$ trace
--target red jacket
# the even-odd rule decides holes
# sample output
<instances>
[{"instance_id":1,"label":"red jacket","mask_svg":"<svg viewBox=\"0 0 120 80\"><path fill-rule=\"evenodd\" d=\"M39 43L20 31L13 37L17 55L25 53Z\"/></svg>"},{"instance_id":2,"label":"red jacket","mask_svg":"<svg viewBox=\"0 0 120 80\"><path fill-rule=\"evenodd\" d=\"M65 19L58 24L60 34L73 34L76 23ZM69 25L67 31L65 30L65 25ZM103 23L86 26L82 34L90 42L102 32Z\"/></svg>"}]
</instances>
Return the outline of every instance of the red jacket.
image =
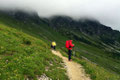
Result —
<instances>
[{"instance_id":1,"label":"red jacket","mask_svg":"<svg viewBox=\"0 0 120 80\"><path fill-rule=\"evenodd\" d=\"M72 47L74 47L73 43L72 45L72 40L69 40L69 46L68 50L72 50Z\"/></svg>"}]
</instances>

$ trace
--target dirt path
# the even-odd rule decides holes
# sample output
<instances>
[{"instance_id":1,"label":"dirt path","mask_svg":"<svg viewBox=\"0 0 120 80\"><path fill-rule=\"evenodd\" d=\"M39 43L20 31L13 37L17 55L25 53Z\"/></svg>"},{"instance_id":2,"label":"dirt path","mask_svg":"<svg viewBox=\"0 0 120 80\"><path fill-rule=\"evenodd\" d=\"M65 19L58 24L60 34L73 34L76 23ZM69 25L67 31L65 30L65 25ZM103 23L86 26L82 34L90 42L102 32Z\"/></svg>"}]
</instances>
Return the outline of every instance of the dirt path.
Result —
<instances>
[{"instance_id":1,"label":"dirt path","mask_svg":"<svg viewBox=\"0 0 120 80\"><path fill-rule=\"evenodd\" d=\"M64 62L66 66L67 72L68 75L70 80L91 80L88 76L87 77L85 73L84 70L81 65L76 63L72 61L68 61L68 59L66 57L62 56L60 52L52 50L52 53L58 56L63 59L63 63Z\"/></svg>"}]
</instances>

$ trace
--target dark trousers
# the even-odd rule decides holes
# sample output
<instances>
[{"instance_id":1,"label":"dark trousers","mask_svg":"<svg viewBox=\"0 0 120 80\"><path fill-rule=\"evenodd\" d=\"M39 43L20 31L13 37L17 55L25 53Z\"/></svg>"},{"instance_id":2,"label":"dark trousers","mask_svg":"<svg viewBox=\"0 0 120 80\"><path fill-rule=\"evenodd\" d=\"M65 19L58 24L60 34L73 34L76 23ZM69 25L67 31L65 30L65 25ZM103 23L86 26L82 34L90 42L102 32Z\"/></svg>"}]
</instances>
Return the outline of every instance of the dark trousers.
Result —
<instances>
[{"instance_id":1,"label":"dark trousers","mask_svg":"<svg viewBox=\"0 0 120 80\"><path fill-rule=\"evenodd\" d=\"M72 50L68 50L68 60L70 61L71 60Z\"/></svg>"},{"instance_id":2,"label":"dark trousers","mask_svg":"<svg viewBox=\"0 0 120 80\"><path fill-rule=\"evenodd\" d=\"M53 46L54 51L56 48L56 46Z\"/></svg>"},{"instance_id":3,"label":"dark trousers","mask_svg":"<svg viewBox=\"0 0 120 80\"><path fill-rule=\"evenodd\" d=\"M56 47L57 46L52 46L51 44L51 49L52 47L55 51Z\"/></svg>"}]
</instances>

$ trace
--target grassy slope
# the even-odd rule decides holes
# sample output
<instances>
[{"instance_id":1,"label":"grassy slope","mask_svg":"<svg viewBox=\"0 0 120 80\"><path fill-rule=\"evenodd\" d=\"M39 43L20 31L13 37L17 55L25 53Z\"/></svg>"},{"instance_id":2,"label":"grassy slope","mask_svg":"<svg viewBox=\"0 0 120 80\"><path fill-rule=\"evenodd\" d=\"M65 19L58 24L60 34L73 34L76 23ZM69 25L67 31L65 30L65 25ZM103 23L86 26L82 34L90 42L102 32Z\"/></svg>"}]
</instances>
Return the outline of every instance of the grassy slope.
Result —
<instances>
[{"instance_id":1,"label":"grassy slope","mask_svg":"<svg viewBox=\"0 0 120 80\"><path fill-rule=\"evenodd\" d=\"M49 44L51 41L56 41L60 47L61 47L65 46L62 44L66 44L63 42L65 42L67 38L61 35L56 31L52 30L48 25L42 22L39 24L41 25L39 25L35 23L34 24L32 20L28 21L30 22L24 23L21 21L17 21L16 19L12 18L11 17L1 13L0 15L1 17L0 18L0 22L1 22L11 27L18 29L18 30L26 33L33 36L41 39L47 41L45 42Z\"/></svg>"},{"instance_id":2,"label":"grassy slope","mask_svg":"<svg viewBox=\"0 0 120 80\"><path fill-rule=\"evenodd\" d=\"M39 76L45 73L46 75L54 80L58 79L63 80L63 79L67 80L68 79L66 75L65 76L65 71L63 68L62 70L63 66L59 63L62 63L61 59L56 56L52 55L51 51L49 49L48 45L44 42L41 40L28 35L15 29L9 27L1 23L0 24L0 80L22 80L26 78L33 78L35 80L37 75L39 75ZM47 68L48 68L48 71L44 70ZM52 64L54 65L51 65Z\"/></svg>"},{"instance_id":3,"label":"grassy slope","mask_svg":"<svg viewBox=\"0 0 120 80\"><path fill-rule=\"evenodd\" d=\"M105 48L104 50L105 47L101 48L93 46L95 45L86 44L82 42L75 41L72 43L75 43L75 47L74 50L76 51L76 55L74 55L78 58L81 58L81 56L85 57L91 61L99 65L100 66L101 66L113 73L120 74L120 60L118 59L116 59L109 56L112 56L108 53L110 52L105 51ZM91 42L93 42L91 40L93 39L87 39ZM101 44L99 44L95 42L95 44L99 45ZM62 49L65 51L66 51L66 49ZM83 36L82 34L81 36ZM87 37L89 38L89 36Z\"/></svg>"},{"instance_id":4,"label":"grassy slope","mask_svg":"<svg viewBox=\"0 0 120 80\"><path fill-rule=\"evenodd\" d=\"M74 61L82 65L85 70L85 71L88 75L89 73L92 80L120 80L120 76L117 74L115 74L107 70L102 67L101 67L94 63L88 60L81 58L77 58L73 56L72 58L73 60ZM62 50L59 51L61 52L63 56L67 57L67 54L64 53L67 53Z\"/></svg>"},{"instance_id":5,"label":"grassy slope","mask_svg":"<svg viewBox=\"0 0 120 80\"><path fill-rule=\"evenodd\" d=\"M72 42L75 43L75 49L74 49L76 52L76 56L77 58L81 58L81 56L85 57L91 61L99 65L100 66L101 66L108 70L114 74L114 73L119 74L120 74L120 60L115 58L113 58L115 54L114 53L112 54L106 50L104 49L107 48L110 50L108 46L109 45L105 46L100 44L99 42L103 43L97 38L97 36L92 37L86 34L84 34L80 32L73 30L70 29L65 27L66 28L62 29L62 31L60 30L58 31L65 32L67 36L65 37L70 37L71 39L71 36L75 35L79 37L80 38L82 37L84 41L76 41ZM89 41L91 43L93 44L85 44L87 43L85 40ZM64 51L66 50L64 49L63 49ZM72 39L74 38L73 36ZM85 41L86 43L84 43ZM112 51L114 51L113 49Z\"/></svg>"},{"instance_id":6,"label":"grassy slope","mask_svg":"<svg viewBox=\"0 0 120 80\"><path fill-rule=\"evenodd\" d=\"M81 56L87 57L89 60L107 69L112 72L116 72L118 75L120 72L119 73L120 67L119 69L120 65L120 61L112 58L110 56L109 58L108 52L106 52L102 49L100 49L96 47L87 45L88 44L79 43L83 46L78 46L79 48L77 49L81 50L75 53L80 55L77 55L78 57Z\"/></svg>"},{"instance_id":7,"label":"grassy slope","mask_svg":"<svg viewBox=\"0 0 120 80\"><path fill-rule=\"evenodd\" d=\"M95 80L106 80L106 76L107 78L107 80L120 80L116 77L118 76L116 75L119 74L119 73L120 62L114 59L108 57L107 53L103 50L93 46L89 45L79 42L74 41L77 49L76 48L77 52L76 50L76 56L77 58L81 58L81 56L87 57L87 58L95 63L97 63L99 66L93 65L95 64L91 64L90 65L88 61L85 61L85 64L87 65L83 65L87 71L87 69L91 69L90 70L92 69L93 71L87 73L91 74L91 78L92 76L96 76L92 79ZM7 17L5 16L2 18L0 18L0 21L5 24L9 25L15 28L16 28L21 31L26 32L26 33L38 38L42 39L43 40L48 44L50 45L50 41L54 40L55 41L57 42L58 46L59 47L64 51L66 51L65 47L64 49L65 41L66 39L67 41L67 38L63 36L62 36L57 32L56 32L50 28L49 27L49 26L41 22L41 25L34 24L30 24L33 22L31 20L30 23L25 23L18 21L15 20ZM113 74L112 76L113 78L109 77L111 76L111 72ZM101 66L105 68L105 69L104 69L100 67L98 67ZM102 77L98 74L103 74ZM118 73L114 73L112 72L116 72ZM8 22L6 20L7 18ZM77 62L79 62L78 59ZM106 68L108 70L105 70ZM85 67L88 66L90 67ZM105 71L105 75L104 73Z\"/></svg>"}]
</instances>

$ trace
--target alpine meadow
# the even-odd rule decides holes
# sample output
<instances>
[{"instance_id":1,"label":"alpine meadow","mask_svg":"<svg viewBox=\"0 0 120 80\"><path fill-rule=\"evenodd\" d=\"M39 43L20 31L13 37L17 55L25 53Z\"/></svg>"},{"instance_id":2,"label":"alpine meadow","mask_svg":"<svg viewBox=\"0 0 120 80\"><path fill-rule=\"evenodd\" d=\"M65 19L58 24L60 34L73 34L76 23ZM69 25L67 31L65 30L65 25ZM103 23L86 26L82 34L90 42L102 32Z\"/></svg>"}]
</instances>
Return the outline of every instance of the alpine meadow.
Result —
<instances>
[{"instance_id":1,"label":"alpine meadow","mask_svg":"<svg viewBox=\"0 0 120 80\"><path fill-rule=\"evenodd\" d=\"M94 19L84 18L78 20L74 20L74 19L68 16L58 15L52 16L48 18L45 18L38 16L37 12L30 12L19 10L1 10L0 13L0 80L39 80L39 78L43 75L47 77L48 79L46 80L71 80L67 74L67 69L66 71L65 65L62 59L51 52L51 42L54 41L57 43L56 50L60 52L64 57L68 57L67 53L67 49L65 48L65 44L66 40L73 40L75 47L73 47L73 51L72 60L77 63L81 65L82 65L83 69L85 69L85 73L89 75L91 80L120 80L120 33L118 30L114 30L110 27L104 25L98 21Z\"/></svg>"}]
</instances>

